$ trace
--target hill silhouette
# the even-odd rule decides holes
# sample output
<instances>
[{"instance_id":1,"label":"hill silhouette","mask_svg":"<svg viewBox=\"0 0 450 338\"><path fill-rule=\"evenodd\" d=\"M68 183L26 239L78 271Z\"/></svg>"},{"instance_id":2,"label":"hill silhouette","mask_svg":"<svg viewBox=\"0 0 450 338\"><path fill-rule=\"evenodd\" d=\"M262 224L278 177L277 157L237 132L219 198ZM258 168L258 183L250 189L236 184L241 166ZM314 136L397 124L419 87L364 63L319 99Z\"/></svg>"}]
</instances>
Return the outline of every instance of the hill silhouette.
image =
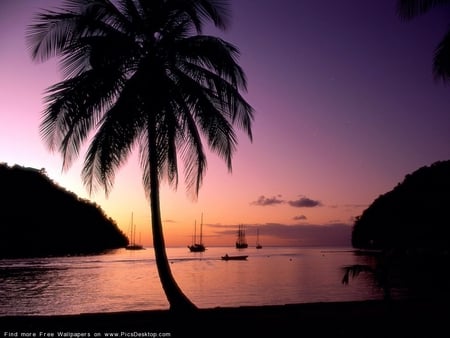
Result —
<instances>
[{"instance_id":1,"label":"hill silhouette","mask_svg":"<svg viewBox=\"0 0 450 338\"><path fill-rule=\"evenodd\" d=\"M123 247L128 244L128 239L120 230L112 219L107 217L99 206L87 200L78 198L75 194L55 184L46 174L45 169L26 168L17 165L10 167L3 163L0 167L0 183L2 199L2 214L0 218L0 257L46 256L53 255L84 254L100 252L109 249Z\"/></svg>"},{"instance_id":2,"label":"hill silhouette","mask_svg":"<svg viewBox=\"0 0 450 338\"><path fill-rule=\"evenodd\" d=\"M357 248L372 249L429 249L447 251L450 247L450 161L438 161L429 166L422 167L410 174L406 175L403 181L392 190L378 197L355 221L352 233L352 245Z\"/></svg>"}]
</instances>

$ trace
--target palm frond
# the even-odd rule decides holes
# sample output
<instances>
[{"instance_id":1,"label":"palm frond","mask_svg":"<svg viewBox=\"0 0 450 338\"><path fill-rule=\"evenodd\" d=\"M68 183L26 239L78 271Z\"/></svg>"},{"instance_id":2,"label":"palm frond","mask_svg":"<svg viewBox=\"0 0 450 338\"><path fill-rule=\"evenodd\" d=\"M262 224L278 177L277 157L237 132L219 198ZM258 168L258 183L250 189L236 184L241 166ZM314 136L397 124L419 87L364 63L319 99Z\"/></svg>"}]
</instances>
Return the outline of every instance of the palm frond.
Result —
<instances>
[{"instance_id":1,"label":"palm frond","mask_svg":"<svg viewBox=\"0 0 450 338\"><path fill-rule=\"evenodd\" d=\"M343 284L347 284L349 283L349 279L350 277L355 278L360 274L364 272L369 272L373 273L374 272L373 268L368 265L365 265L356 264L352 265L343 267L344 273L344 277L343 275L342 282Z\"/></svg>"},{"instance_id":2,"label":"palm frond","mask_svg":"<svg viewBox=\"0 0 450 338\"><path fill-rule=\"evenodd\" d=\"M439 6L443 5L450 4L450 0L398 0L396 7L396 11L398 16L403 20L407 21L412 19L420 15L424 14L428 12L432 9Z\"/></svg>"},{"instance_id":3,"label":"palm frond","mask_svg":"<svg viewBox=\"0 0 450 338\"><path fill-rule=\"evenodd\" d=\"M220 0L173 0L169 1L175 10L185 12L195 27L198 33L201 33L205 22L212 21L217 28L224 30L229 26L230 10L228 1Z\"/></svg>"},{"instance_id":4,"label":"palm frond","mask_svg":"<svg viewBox=\"0 0 450 338\"><path fill-rule=\"evenodd\" d=\"M229 170L233 170L231 160L236 148L237 143L237 139L232 126L232 119L226 108L218 97L216 92L204 86L200 83L179 72L178 84L178 88L187 90L182 94L190 106L193 113L193 118L206 137L210 148L224 159Z\"/></svg>"},{"instance_id":5,"label":"palm frond","mask_svg":"<svg viewBox=\"0 0 450 338\"><path fill-rule=\"evenodd\" d=\"M201 83L204 87L209 89L223 112L231 114L231 121L237 122L237 126L245 131L251 140L252 139L251 126L254 118L253 113L253 109L242 96L240 92L247 90L247 84L245 74L241 68L236 62L239 52L234 46L218 38L203 36L195 36L187 39L179 43L177 50L179 59L182 60L178 68L195 81Z\"/></svg>"},{"instance_id":6,"label":"palm frond","mask_svg":"<svg viewBox=\"0 0 450 338\"><path fill-rule=\"evenodd\" d=\"M237 59L240 53L237 47L219 38L208 36L196 35L177 42L176 50L179 59L198 65L213 71L224 79L228 81L237 88L245 91L247 88L247 82L245 74L242 69L237 63Z\"/></svg>"},{"instance_id":7,"label":"palm frond","mask_svg":"<svg viewBox=\"0 0 450 338\"><path fill-rule=\"evenodd\" d=\"M126 95L122 94L115 105L107 112L99 123L99 127L88 149L83 168L82 175L84 183L90 193L95 192L100 186L104 189L107 196L114 183L115 172L124 164L132 151L135 143L142 129L142 125L139 124L143 119L139 110L133 109L128 100L133 100L133 98Z\"/></svg>"},{"instance_id":8,"label":"palm frond","mask_svg":"<svg viewBox=\"0 0 450 338\"><path fill-rule=\"evenodd\" d=\"M36 14L31 25L27 27L26 35L27 45L30 51L32 59L39 62L43 62L61 54L71 39L72 33L76 19L76 15L70 13L66 14L66 13L63 14L51 11Z\"/></svg>"},{"instance_id":9,"label":"palm frond","mask_svg":"<svg viewBox=\"0 0 450 338\"><path fill-rule=\"evenodd\" d=\"M450 79L450 30L438 45L435 51L433 62L433 73L436 80L441 80L446 84Z\"/></svg>"},{"instance_id":10,"label":"palm frond","mask_svg":"<svg viewBox=\"0 0 450 338\"><path fill-rule=\"evenodd\" d=\"M186 186L188 191L192 192L191 196L195 198L198 194L207 166L207 161L206 156L200 135L194 119L185 106L184 108L185 112L183 115L185 118L185 132L182 139L180 140L181 154L184 164Z\"/></svg>"},{"instance_id":11,"label":"palm frond","mask_svg":"<svg viewBox=\"0 0 450 338\"><path fill-rule=\"evenodd\" d=\"M89 193L95 192L99 187L103 187L107 196L114 184L115 172L125 163L133 149L133 146L136 139L136 129L131 128L126 124L121 124L116 120L107 115L101 126L94 136L86 155L82 172L83 182L88 188Z\"/></svg>"}]
</instances>

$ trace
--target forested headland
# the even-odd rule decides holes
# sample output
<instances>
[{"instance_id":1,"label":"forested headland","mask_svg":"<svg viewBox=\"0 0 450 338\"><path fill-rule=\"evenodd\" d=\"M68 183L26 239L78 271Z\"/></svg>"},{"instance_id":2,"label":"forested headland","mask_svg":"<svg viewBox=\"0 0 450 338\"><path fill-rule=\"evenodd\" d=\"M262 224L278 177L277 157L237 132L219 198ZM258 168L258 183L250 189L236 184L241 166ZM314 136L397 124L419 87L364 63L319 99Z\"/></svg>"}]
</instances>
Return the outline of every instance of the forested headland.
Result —
<instances>
[{"instance_id":1,"label":"forested headland","mask_svg":"<svg viewBox=\"0 0 450 338\"><path fill-rule=\"evenodd\" d=\"M7 257L40 256L98 253L105 250L125 247L128 243L128 238L118 227L114 220L108 217L99 206L86 199L81 199L77 195L54 183L47 175L44 169L29 168L16 165L11 167L4 163L0 163L0 188L2 211L0 218L0 258Z\"/></svg>"},{"instance_id":2,"label":"forested headland","mask_svg":"<svg viewBox=\"0 0 450 338\"><path fill-rule=\"evenodd\" d=\"M429 166L422 167L412 173L405 176L404 180L390 191L376 198L370 206L355 220L352 236L352 244L355 248L374 249L417 249L445 251L450 250L450 161L438 161Z\"/></svg>"}]
</instances>

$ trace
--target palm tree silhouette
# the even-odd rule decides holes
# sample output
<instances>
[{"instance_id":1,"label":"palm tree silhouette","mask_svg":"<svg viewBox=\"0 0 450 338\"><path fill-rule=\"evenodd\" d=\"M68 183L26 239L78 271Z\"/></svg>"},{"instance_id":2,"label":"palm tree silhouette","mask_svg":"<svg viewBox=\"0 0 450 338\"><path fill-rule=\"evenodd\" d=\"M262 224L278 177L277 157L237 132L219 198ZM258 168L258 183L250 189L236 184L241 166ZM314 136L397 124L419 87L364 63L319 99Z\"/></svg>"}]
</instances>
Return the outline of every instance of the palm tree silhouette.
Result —
<instances>
[{"instance_id":1,"label":"palm tree silhouette","mask_svg":"<svg viewBox=\"0 0 450 338\"><path fill-rule=\"evenodd\" d=\"M397 5L397 14L402 20L409 21L428 12L436 7L450 4L450 0L398 0ZM437 46L435 50L433 61L433 74L436 80L442 80L445 84L450 78L450 29Z\"/></svg>"},{"instance_id":2,"label":"palm tree silhouette","mask_svg":"<svg viewBox=\"0 0 450 338\"><path fill-rule=\"evenodd\" d=\"M174 279L167 258L160 211L160 182L165 179L176 190L178 183L178 160L183 162L187 192L197 197L207 165L204 142L227 163L228 169L232 171L232 158L237 146L236 126L241 129L252 139L253 109L240 94L247 89L245 73L237 62L239 51L235 46L217 37L202 35L203 26L208 22L225 31L229 23L229 5L227 0L156 0L150 1L66 0L63 7L56 10L40 10L27 28L27 43L33 60L42 62L58 56L64 80L48 88L46 94L46 106L40 126L41 135L50 149L59 151L63 158L62 169L67 170L78 155L82 144L92 136L84 161L82 180L90 193L102 187L107 195L113 186L116 171L123 165L136 146L139 150L144 189L150 202L153 242L158 273L171 310L185 310L198 308L183 293Z\"/></svg>"}]
</instances>

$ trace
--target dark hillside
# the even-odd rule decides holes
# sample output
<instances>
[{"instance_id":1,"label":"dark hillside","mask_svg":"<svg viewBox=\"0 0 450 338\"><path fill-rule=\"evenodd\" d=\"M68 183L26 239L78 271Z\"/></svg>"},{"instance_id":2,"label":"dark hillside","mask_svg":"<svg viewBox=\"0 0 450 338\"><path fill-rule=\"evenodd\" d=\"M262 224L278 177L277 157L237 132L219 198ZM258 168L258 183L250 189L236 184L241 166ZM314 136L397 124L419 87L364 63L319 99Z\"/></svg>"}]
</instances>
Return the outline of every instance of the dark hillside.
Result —
<instances>
[{"instance_id":1,"label":"dark hillside","mask_svg":"<svg viewBox=\"0 0 450 338\"><path fill-rule=\"evenodd\" d=\"M429 166L423 167L408 175L392 190L378 197L363 213L355 222L352 235L352 245L357 248L371 248L375 249L398 248L431 249L448 250L450 246L450 161L440 161Z\"/></svg>"},{"instance_id":2,"label":"dark hillside","mask_svg":"<svg viewBox=\"0 0 450 338\"><path fill-rule=\"evenodd\" d=\"M77 254L91 253L126 246L128 242L127 238L120 230L114 221L106 216L99 206L89 201L79 198L74 194L57 185L48 178L43 169L26 168L18 166L9 167L5 164L0 164L0 182L1 206L2 214L0 218L0 257L35 256Z\"/></svg>"}]
</instances>

